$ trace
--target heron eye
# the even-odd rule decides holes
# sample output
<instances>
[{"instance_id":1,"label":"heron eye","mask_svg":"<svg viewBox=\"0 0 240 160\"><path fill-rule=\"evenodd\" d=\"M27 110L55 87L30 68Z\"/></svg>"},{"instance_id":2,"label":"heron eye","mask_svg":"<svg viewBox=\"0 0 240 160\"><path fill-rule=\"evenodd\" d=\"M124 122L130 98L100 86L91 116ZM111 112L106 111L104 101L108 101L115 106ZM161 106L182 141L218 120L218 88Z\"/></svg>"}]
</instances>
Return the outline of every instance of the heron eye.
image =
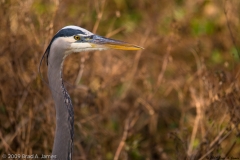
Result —
<instances>
[{"instance_id":1,"label":"heron eye","mask_svg":"<svg viewBox=\"0 0 240 160\"><path fill-rule=\"evenodd\" d=\"M74 37L75 40L80 40L81 39L80 36L76 35Z\"/></svg>"}]
</instances>

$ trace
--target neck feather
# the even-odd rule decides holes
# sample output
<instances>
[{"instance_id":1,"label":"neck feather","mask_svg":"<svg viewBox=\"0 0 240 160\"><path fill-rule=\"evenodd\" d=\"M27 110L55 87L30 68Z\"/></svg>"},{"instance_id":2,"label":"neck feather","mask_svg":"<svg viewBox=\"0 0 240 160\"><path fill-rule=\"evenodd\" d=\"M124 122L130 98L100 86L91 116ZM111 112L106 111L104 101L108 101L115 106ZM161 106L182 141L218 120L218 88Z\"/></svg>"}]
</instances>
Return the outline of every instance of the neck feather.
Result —
<instances>
[{"instance_id":1,"label":"neck feather","mask_svg":"<svg viewBox=\"0 0 240 160\"><path fill-rule=\"evenodd\" d=\"M71 159L72 155L73 142L74 128L74 115L72 103L70 97L65 88L62 79L62 65L64 57L63 54L55 53L51 53L48 58L48 76L50 89L54 100L56 112L56 130L55 134L53 150L52 153L53 157L56 156L56 159L62 159L66 160L67 159ZM61 56L60 58L58 57Z\"/></svg>"}]
</instances>

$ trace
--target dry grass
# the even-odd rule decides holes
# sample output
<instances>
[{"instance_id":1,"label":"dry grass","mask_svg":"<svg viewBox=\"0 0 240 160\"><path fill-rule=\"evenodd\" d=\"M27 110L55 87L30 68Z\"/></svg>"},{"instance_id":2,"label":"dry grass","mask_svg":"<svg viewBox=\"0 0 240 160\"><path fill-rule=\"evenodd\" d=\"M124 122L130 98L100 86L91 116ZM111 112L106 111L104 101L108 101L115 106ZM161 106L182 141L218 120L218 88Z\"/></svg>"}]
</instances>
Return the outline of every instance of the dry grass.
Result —
<instances>
[{"instance_id":1,"label":"dry grass","mask_svg":"<svg viewBox=\"0 0 240 160\"><path fill-rule=\"evenodd\" d=\"M95 0L89 1L77 0L63 1L53 0L49 1L39 0L35 1L29 0L22 1L6 0L0 0L0 7L1 26L0 37L0 154L50 154L52 149L55 126L55 113L54 104L47 85L41 79L37 69L41 57L53 35L62 27L71 24L78 25L99 34L133 43L144 47L146 49L136 52L108 50L110 51L75 54L68 57L64 66L64 79L74 105L75 117L74 159L97 159L101 160L114 159L138 159L154 160L163 159L189 159L240 158L240 134L239 130L240 114L240 86L239 76L240 72L239 57L237 50L240 45L240 26L239 19L240 1L214 0L209 1L201 0L196 1L186 0L166 1L130 0L113 1L105 0L99 1ZM46 80L46 67L44 62L42 73Z\"/></svg>"}]
</instances>

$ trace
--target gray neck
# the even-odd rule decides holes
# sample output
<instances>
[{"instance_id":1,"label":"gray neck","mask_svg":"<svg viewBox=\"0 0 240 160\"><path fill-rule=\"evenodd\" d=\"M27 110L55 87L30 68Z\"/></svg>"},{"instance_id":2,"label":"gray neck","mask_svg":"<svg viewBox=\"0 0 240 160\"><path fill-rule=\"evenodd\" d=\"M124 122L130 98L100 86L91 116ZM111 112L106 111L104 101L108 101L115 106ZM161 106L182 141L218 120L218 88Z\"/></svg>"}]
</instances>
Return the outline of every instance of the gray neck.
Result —
<instances>
[{"instance_id":1,"label":"gray neck","mask_svg":"<svg viewBox=\"0 0 240 160\"><path fill-rule=\"evenodd\" d=\"M72 158L72 152L74 128L73 123L74 125L74 115L72 103L70 97L65 88L62 79L62 65L64 57L63 53L55 52L55 53L51 51L48 58L48 77L50 89L55 103L56 115L56 130L55 134L53 150L52 153L53 157L56 156L56 158L52 158L52 159L56 159L71 160Z\"/></svg>"}]
</instances>

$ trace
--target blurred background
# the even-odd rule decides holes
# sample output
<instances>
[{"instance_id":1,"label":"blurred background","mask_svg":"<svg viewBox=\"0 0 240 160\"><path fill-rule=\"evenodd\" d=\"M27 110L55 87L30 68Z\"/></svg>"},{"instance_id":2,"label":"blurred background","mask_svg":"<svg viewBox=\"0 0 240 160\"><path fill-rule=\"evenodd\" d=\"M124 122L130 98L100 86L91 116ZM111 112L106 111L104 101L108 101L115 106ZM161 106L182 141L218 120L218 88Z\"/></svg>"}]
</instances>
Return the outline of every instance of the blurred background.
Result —
<instances>
[{"instance_id":1,"label":"blurred background","mask_svg":"<svg viewBox=\"0 0 240 160\"><path fill-rule=\"evenodd\" d=\"M92 159L97 160L143 160L196 159L231 158L240 158L240 134L239 130L240 114L240 83L239 79L240 69L239 61L240 33L240 1L236 0L137 0L67 0L24 0L20 1L12 0L0 0L0 106L0 154L51 154L55 130L55 108L48 85L42 80L38 71L39 62L51 39L58 30L67 25L77 25L99 35L121 40L144 47L142 51L122 51L114 50L79 53L70 55L64 62L64 77L65 85L72 99L75 113L75 123L74 148L73 159L80 160ZM45 60L41 68L41 73L47 82Z\"/></svg>"}]
</instances>

